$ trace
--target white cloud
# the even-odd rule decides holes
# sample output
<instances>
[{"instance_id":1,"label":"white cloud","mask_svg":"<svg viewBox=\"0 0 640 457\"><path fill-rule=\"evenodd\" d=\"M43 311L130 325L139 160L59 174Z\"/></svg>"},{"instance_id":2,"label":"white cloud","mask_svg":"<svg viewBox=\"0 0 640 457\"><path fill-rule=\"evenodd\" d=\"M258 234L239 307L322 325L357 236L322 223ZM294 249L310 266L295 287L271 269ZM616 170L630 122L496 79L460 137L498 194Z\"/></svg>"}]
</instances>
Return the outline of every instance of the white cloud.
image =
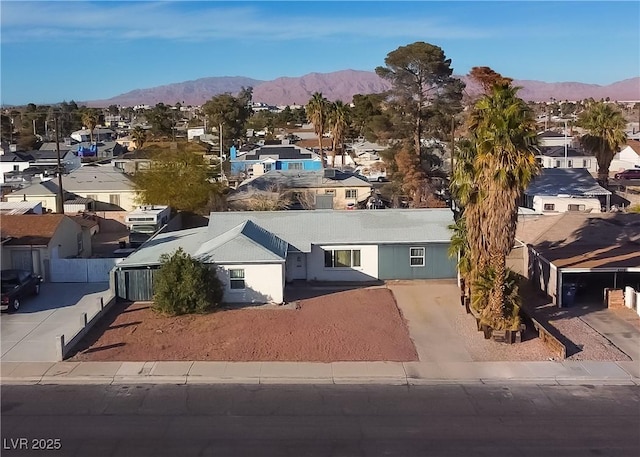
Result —
<instances>
[{"instance_id":1,"label":"white cloud","mask_svg":"<svg viewBox=\"0 0 640 457\"><path fill-rule=\"evenodd\" d=\"M69 40L88 39L131 40L160 39L194 41L227 38L254 40L286 40L343 37L353 36L360 37L434 39L483 38L494 34L485 30L458 25L445 18L387 17L376 17L374 12L357 17L333 16L329 5L323 17L290 14L285 17L271 13L268 1L259 6L244 6L240 3L196 2L184 4L165 2L117 2L88 3L80 2L16 2L4 0L2 7L2 42L30 42L46 40Z\"/></svg>"}]
</instances>

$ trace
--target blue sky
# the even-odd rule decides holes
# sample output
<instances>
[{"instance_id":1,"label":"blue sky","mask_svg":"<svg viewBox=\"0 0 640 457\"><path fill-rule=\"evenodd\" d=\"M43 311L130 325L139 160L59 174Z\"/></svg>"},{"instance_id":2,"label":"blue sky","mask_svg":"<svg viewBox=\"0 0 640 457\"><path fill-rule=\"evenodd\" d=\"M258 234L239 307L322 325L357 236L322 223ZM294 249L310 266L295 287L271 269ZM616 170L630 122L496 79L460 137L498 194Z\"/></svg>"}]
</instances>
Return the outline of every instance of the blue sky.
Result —
<instances>
[{"instance_id":1,"label":"blue sky","mask_svg":"<svg viewBox=\"0 0 640 457\"><path fill-rule=\"evenodd\" d=\"M534 79L549 82L573 81L597 84L606 84L640 75L640 2L559 2L365 1L346 2L260 1L129 2L43 1L35 2L4 0L0 3L1 83L1 104L50 103L108 98L132 90L214 76L245 76L261 80L318 72L323 73L346 69L371 70L384 63L385 55L398 47L421 40L442 47L457 74L465 74L474 66L486 66L515 79Z\"/></svg>"}]
</instances>

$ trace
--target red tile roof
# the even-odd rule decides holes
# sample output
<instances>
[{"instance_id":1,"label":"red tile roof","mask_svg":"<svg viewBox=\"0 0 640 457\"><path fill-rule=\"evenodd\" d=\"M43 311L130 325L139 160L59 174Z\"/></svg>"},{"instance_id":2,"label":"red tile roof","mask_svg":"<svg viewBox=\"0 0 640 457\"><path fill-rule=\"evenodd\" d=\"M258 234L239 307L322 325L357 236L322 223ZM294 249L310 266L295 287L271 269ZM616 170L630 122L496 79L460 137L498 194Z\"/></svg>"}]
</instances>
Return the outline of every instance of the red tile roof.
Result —
<instances>
[{"instance_id":1,"label":"red tile roof","mask_svg":"<svg viewBox=\"0 0 640 457\"><path fill-rule=\"evenodd\" d=\"M638 140L633 140L629 139L631 140L627 140L627 146L631 147L634 151L635 152L640 156L640 141Z\"/></svg>"},{"instance_id":2,"label":"red tile roof","mask_svg":"<svg viewBox=\"0 0 640 457\"><path fill-rule=\"evenodd\" d=\"M5 245L47 245L55 233L62 221L67 216L60 214L43 214L41 215L33 214L31 215L6 215L1 217L0 224L0 232L3 239L12 238Z\"/></svg>"}]
</instances>

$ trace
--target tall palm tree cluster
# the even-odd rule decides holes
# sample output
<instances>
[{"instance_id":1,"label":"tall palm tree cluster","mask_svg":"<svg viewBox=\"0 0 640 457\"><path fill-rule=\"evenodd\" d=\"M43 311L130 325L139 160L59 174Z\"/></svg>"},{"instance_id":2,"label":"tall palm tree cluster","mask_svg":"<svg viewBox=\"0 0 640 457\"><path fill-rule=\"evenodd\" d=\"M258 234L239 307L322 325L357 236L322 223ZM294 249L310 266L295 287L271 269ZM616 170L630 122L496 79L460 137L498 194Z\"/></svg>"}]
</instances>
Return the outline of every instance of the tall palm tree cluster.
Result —
<instances>
[{"instance_id":1,"label":"tall palm tree cluster","mask_svg":"<svg viewBox=\"0 0 640 457\"><path fill-rule=\"evenodd\" d=\"M309 120L314 126L314 130L319 142L319 153L323 157L323 150L322 139L327 130L330 130L332 139L331 158L331 167L335 167L335 160L338 150L344 155L344 140L346 132L350 124L350 113L349 106L344 104L342 101L330 102L320 93L316 92L312 96L305 108Z\"/></svg>"},{"instance_id":2,"label":"tall palm tree cluster","mask_svg":"<svg viewBox=\"0 0 640 457\"><path fill-rule=\"evenodd\" d=\"M456 153L457 159L452 179L452 192L462 210L453 229L452 249L460 253L460 272L465 282L465 291L482 324L497 330L517 330L520 324L519 311L519 298L516 277L506 266L506 258L513 246L517 221L519 202L524 191L538 171L535 155L536 131L533 114L524 101L517 96L518 88L512 87L509 79L498 81L475 104L470 114L468 125L471 137L461 142Z\"/></svg>"}]
</instances>

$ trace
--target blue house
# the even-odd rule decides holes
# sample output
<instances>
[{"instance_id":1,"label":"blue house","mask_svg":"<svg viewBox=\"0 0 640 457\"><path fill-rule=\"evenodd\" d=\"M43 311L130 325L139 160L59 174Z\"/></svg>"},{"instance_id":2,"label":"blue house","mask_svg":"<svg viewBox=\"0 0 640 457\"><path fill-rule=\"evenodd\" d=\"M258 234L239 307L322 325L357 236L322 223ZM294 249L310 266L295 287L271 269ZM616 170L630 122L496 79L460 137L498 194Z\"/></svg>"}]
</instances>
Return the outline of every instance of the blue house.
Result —
<instances>
[{"instance_id":1,"label":"blue house","mask_svg":"<svg viewBox=\"0 0 640 457\"><path fill-rule=\"evenodd\" d=\"M230 153L231 175L252 175L254 165L260 165L262 173L274 170L322 170L322 158L316 153L310 150L293 145L266 145L259 147L240 155L235 147L230 148Z\"/></svg>"}]
</instances>

